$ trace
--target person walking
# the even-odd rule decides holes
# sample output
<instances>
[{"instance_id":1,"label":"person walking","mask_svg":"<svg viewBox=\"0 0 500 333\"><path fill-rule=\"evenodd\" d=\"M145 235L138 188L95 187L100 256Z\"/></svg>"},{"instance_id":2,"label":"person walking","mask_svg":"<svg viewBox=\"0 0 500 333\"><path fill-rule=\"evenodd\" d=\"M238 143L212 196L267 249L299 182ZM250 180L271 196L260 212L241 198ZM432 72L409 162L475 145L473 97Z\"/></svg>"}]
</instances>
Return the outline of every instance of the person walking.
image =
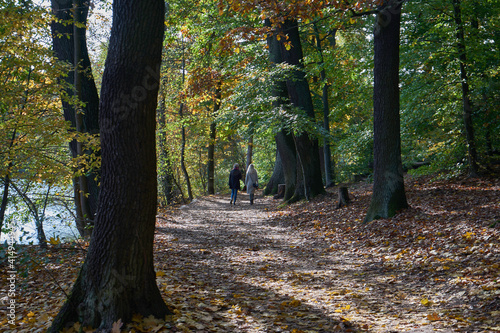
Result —
<instances>
[{"instance_id":1,"label":"person walking","mask_svg":"<svg viewBox=\"0 0 500 333\"><path fill-rule=\"evenodd\" d=\"M239 169L239 165L236 163L231 171L229 176L229 180L228 184L230 189L231 189L231 193L230 204L234 204L236 203L237 195L237 191L241 189L240 185L240 181L242 178L242 174L240 170Z\"/></svg>"},{"instance_id":2,"label":"person walking","mask_svg":"<svg viewBox=\"0 0 500 333\"><path fill-rule=\"evenodd\" d=\"M250 204L253 205L255 192L258 187L258 177L257 172L253 164L253 163L249 165L246 175L245 179L245 183L247 191L247 195L248 193L250 197Z\"/></svg>"}]
</instances>

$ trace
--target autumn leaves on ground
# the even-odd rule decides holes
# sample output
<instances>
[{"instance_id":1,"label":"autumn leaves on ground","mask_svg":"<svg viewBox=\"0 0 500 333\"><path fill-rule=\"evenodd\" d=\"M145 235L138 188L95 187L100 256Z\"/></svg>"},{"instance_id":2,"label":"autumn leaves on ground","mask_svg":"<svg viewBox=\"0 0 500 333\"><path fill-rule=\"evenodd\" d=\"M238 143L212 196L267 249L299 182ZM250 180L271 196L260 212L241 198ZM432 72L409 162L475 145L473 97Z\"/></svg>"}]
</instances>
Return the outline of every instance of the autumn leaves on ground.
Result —
<instances>
[{"instance_id":1,"label":"autumn leaves on ground","mask_svg":"<svg viewBox=\"0 0 500 333\"><path fill-rule=\"evenodd\" d=\"M237 206L230 206L228 197L222 195L202 198L178 209L162 212L158 217L155 246L157 281L165 300L174 310L175 315L164 320L136 316L133 323L126 325L117 322L113 331L136 332L403 332L500 332L500 183L498 179L462 179L450 181L433 181L429 178L406 178L407 195L411 207L391 219L375 221L365 226L361 222L370 200L371 186L363 183L349 187L352 203L347 207L335 209L336 193L329 193L312 201L282 207L276 199L259 197L255 205L249 205L247 196L241 194ZM4 305L1 314L0 330L12 332L44 332L62 304L83 260L86 247L59 245L42 254L38 248L19 249L17 296L17 327L8 327ZM6 268L2 267L2 290L7 284ZM66 332L78 332L81 328L76 324Z\"/></svg>"}]
</instances>

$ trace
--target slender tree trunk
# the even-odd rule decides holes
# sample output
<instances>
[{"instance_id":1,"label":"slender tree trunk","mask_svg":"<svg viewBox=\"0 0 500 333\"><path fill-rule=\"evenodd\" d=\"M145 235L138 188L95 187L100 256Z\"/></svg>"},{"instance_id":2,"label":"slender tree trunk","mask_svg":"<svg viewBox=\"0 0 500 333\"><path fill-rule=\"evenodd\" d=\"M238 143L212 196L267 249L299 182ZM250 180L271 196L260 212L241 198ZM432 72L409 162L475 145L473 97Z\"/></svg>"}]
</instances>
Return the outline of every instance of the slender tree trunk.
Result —
<instances>
[{"instance_id":1,"label":"slender tree trunk","mask_svg":"<svg viewBox=\"0 0 500 333\"><path fill-rule=\"evenodd\" d=\"M8 174L4 177L3 181L4 185L1 205L0 206L0 234L3 227L3 223L5 219L5 215L7 207L8 199L9 188L10 182L10 178Z\"/></svg>"},{"instance_id":2,"label":"slender tree trunk","mask_svg":"<svg viewBox=\"0 0 500 333\"><path fill-rule=\"evenodd\" d=\"M208 185L208 194L215 194L215 155L216 133L216 125L215 120L210 123L210 130L208 150L208 163L207 167ZM221 104L221 84L219 81L216 88L214 100L214 105L212 114L214 118L220 108Z\"/></svg>"},{"instance_id":3,"label":"slender tree trunk","mask_svg":"<svg viewBox=\"0 0 500 333\"><path fill-rule=\"evenodd\" d=\"M161 169L160 176L160 180L162 187L163 195L165 199L165 203L168 205L172 204L174 199L174 178L169 151L166 145L165 125L166 121L165 96L162 96L162 98L158 112L159 112L159 127L158 131L159 151Z\"/></svg>"},{"instance_id":4,"label":"slender tree trunk","mask_svg":"<svg viewBox=\"0 0 500 333\"><path fill-rule=\"evenodd\" d=\"M467 67L467 60L465 38L464 28L462 20L461 4L461 0L453 0L454 13L454 17L457 28L457 38L458 42L457 45L460 68L460 73L462 93L463 110L463 114L465 129L468 152L469 176L472 177L477 177L478 175L477 154L475 142L474 129L472 116L473 114L473 108L470 93L470 88Z\"/></svg>"},{"instance_id":5,"label":"slender tree trunk","mask_svg":"<svg viewBox=\"0 0 500 333\"><path fill-rule=\"evenodd\" d=\"M82 59L81 42L81 37L78 26L82 23L82 13L83 1L79 0L73 0L73 27L74 57L74 94L77 98L78 101L82 101L82 70L80 67L80 59ZM76 199L79 201L83 222L84 229L84 233L82 236L89 238L92 230L90 227L93 222L93 213L90 208L89 195L88 197L89 190L88 181L86 175L82 174L76 180L78 183L78 191ZM84 133L83 111L79 105L74 108L75 114L75 128L78 133ZM76 142L76 154L78 158L84 157L83 143L77 139ZM86 167L80 164L79 168L81 173L85 173L82 171Z\"/></svg>"},{"instance_id":6,"label":"slender tree trunk","mask_svg":"<svg viewBox=\"0 0 500 333\"><path fill-rule=\"evenodd\" d=\"M247 143L246 163L246 169L247 171L249 166L252 162L253 164L253 155L254 137L252 133Z\"/></svg>"},{"instance_id":7,"label":"slender tree trunk","mask_svg":"<svg viewBox=\"0 0 500 333\"><path fill-rule=\"evenodd\" d=\"M399 48L401 5L397 6L398 1L389 0L380 9L375 27L374 38L374 179L372 199L365 220L367 222L380 218L387 218L395 215L397 211L408 207L404 187L403 171L401 160L400 122L399 109Z\"/></svg>"},{"instance_id":8,"label":"slender tree trunk","mask_svg":"<svg viewBox=\"0 0 500 333\"><path fill-rule=\"evenodd\" d=\"M188 198L190 201L193 200L192 190L190 180L189 174L186 167L185 162L185 158L186 136L186 132L184 124L182 122L181 133L181 154L180 159L181 169L183 173L186 182L188 194ZM181 65L182 75L182 83L184 86L185 80L185 61L184 44L184 40L182 40L182 61ZM184 107L184 102L180 102L179 115L181 123L183 119ZM181 188L181 195L184 201L184 196Z\"/></svg>"},{"instance_id":9,"label":"slender tree trunk","mask_svg":"<svg viewBox=\"0 0 500 333\"><path fill-rule=\"evenodd\" d=\"M71 122L73 127L83 132L94 134L99 133L98 113L99 109L99 98L96 86L92 75L85 34L88 11L88 6L80 0L52 0L51 7L55 20L51 22L53 48L56 56L59 60L67 62L73 65L74 70L69 72L64 79L69 85L65 92L70 96L74 96L75 92L79 94L79 98L84 104L80 112L63 97L62 101L65 119ZM89 226L91 226L96 212L99 192L99 170L92 170L84 176L75 178L74 183L75 202L77 215L76 226L83 237L89 236L92 230ZM72 141L70 147L73 157L78 156L80 150L80 154L85 154L77 142ZM73 24L75 20L80 23L77 27ZM73 9L74 5L78 10Z\"/></svg>"},{"instance_id":10,"label":"slender tree trunk","mask_svg":"<svg viewBox=\"0 0 500 333\"><path fill-rule=\"evenodd\" d=\"M22 199L28 208L34 220L37 233L37 238L39 245L42 249L47 249L47 242L45 233L43 227L44 214L40 215L37 205L33 201L27 194L28 188L24 191L17 186L13 182L11 185L18 194ZM50 185L46 195L45 203L45 207L46 205L50 190Z\"/></svg>"},{"instance_id":11,"label":"slender tree trunk","mask_svg":"<svg viewBox=\"0 0 500 333\"><path fill-rule=\"evenodd\" d=\"M314 121L315 115L310 90L303 69L303 55L297 21L293 20L286 20L280 27L280 31L288 36L288 40L291 44L291 47L287 47L284 43L279 43L284 63L296 66L293 78L286 81L286 84L290 102L295 106L302 109L309 118ZM319 153L318 155L319 148L317 139L310 138L309 134L305 132L294 136L295 143L297 151L298 161L303 177L303 182L304 186L303 190L296 186L293 202L305 197L308 200L315 196L324 192L321 171Z\"/></svg>"},{"instance_id":12,"label":"slender tree trunk","mask_svg":"<svg viewBox=\"0 0 500 333\"><path fill-rule=\"evenodd\" d=\"M134 314L163 318L169 311L157 287L153 261L153 244L157 204L155 131L157 99L163 38L165 2L161 0L115 0L113 4L113 22L109 48L103 80L100 110L102 158L102 180L98 212L93 233L85 262L74 285L70 296L52 324L48 332L57 332L70 322L80 321L82 325L110 331L113 323L121 319L124 323L129 322Z\"/></svg>"},{"instance_id":13,"label":"slender tree trunk","mask_svg":"<svg viewBox=\"0 0 500 333\"><path fill-rule=\"evenodd\" d=\"M185 158L186 138L186 132L184 124L182 124L181 131L181 154L180 159L181 169L183 173L186 182L188 194L189 201L193 200L192 189L190 181L190 179L185 162ZM179 110L179 115L182 122L183 117L183 113L184 103L181 103Z\"/></svg>"},{"instance_id":14,"label":"slender tree trunk","mask_svg":"<svg viewBox=\"0 0 500 333\"><path fill-rule=\"evenodd\" d=\"M314 28L316 40L316 47L320 55L320 62L319 64L322 68L320 75L320 79L323 84L322 91L323 121L323 127L326 134L323 139L324 143L323 149L324 161L325 185L328 187L334 185L335 179L330 146L330 136L329 138L330 130L329 116L330 112L328 95L329 97L329 88L330 86L326 78L326 71L324 67L324 60L322 43L317 25L315 23ZM335 38L337 29L333 29L330 34L330 38L333 47L335 47Z\"/></svg>"},{"instance_id":15,"label":"slender tree trunk","mask_svg":"<svg viewBox=\"0 0 500 333\"><path fill-rule=\"evenodd\" d=\"M7 170L6 175L4 178L4 188L2 197L2 201L0 207L0 234L1 236L1 231L2 229L8 202L8 198L10 182L10 173L13 166L13 162L11 160L7 166ZM17 131L15 128L14 130L9 143L9 150L13 147L15 138L16 138Z\"/></svg>"}]
</instances>

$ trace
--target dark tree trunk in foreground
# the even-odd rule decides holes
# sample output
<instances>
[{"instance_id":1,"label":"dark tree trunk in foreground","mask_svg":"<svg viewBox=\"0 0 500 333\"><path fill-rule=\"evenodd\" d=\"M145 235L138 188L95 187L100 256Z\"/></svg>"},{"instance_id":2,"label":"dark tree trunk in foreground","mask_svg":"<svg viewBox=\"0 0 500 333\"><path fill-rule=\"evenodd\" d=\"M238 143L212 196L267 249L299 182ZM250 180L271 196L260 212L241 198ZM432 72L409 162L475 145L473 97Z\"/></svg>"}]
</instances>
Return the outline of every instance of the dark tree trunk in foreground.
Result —
<instances>
[{"instance_id":1,"label":"dark tree trunk in foreground","mask_svg":"<svg viewBox=\"0 0 500 333\"><path fill-rule=\"evenodd\" d=\"M400 1L387 1L378 14L374 35L374 179L372 199L365 220L367 222L380 218L387 218L395 215L397 211L408 207L404 186L403 172L401 160L400 122L399 109L399 44L401 9Z\"/></svg>"},{"instance_id":2,"label":"dark tree trunk in foreground","mask_svg":"<svg viewBox=\"0 0 500 333\"><path fill-rule=\"evenodd\" d=\"M71 87L65 91L71 97L75 94L74 82L79 82L78 94L81 101L85 103L82 109L83 113L79 122L74 106L63 98L62 101L65 119L70 122L74 128L87 133L95 134L99 133L98 115L99 105L99 98L97 90L92 74L86 39L86 30L85 25L87 21L88 5L83 4L83 1L65 0L51 0L52 11L57 21L51 21L52 41L55 55L58 59L71 64L75 69L75 58L79 59L78 67L80 76L79 80L75 80L75 71L71 70L64 79ZM97 177L100 170L94 170L85 176L79 177L74 180L75 204L77 208L77 219L76 223L81 236L89 236L91 232L91 227L97 208L97 203L99 192L98 181ZM76 18L83 27L73 27L74 20L72 12L74 2L78 9ZM69 144L73 157L78 156L78 142L74 141Z\"/></svg>"},{"instance_id":3,"label":"dark tree trunk in foreground","mask_svg":"<svg viewBox=\"0 0 500 333\"><path fill-rule=\"evenodd\" d=\"M478 175L477 154L472 116L473 112L467 68L467 60L465 38L464 28L462 20L461 1L459 0L453 0L454 16L457 32L457 38L458 42L457 45L460 68L460 75L462 92L463 110L463 114L465 129L468 152L469 176L472 177L477 177Z\"/></svg>"},{"instance_id":4,"label":"dark tree trunk in foreground","mask_svg":"<svg viewBox=\"0 0 500 333\"><path fill-rule=\"evenodd\" d=\"M49 331L56 332L66 324L79 321L85 326L90 326L109 331L114 323L120 319L124 322L130 321L133 314L163 318L169 311L158 290L153 263L153 246L156 210L156 183L155 114L159 82L165 2L161 0L115 0L113 4L113 22L109 49L103 81L100 111L102 157L102 183L94 230L86 259L69 298L55 319Z\"/></svg>"},{"instance_id":5,"label":"dark tree trunk in foreground","mask_svg":"<svg viewBox=\"0 0 500 333\"><path fill-rule=\"evenodd\" d=\"M297 21L293 20L286 20L280 27L280 31L288 36L291 47L286 47L285 43L279 43L284 63L296 66L293 78L286 81L287 89L290 101L293 105L303 110L310 119L314 122L314 109L310 91L303 69L303 55ZM294 136L295 143L297 151L298 161L302 173L304 188L300 190L297 186L294 196L291 200L296 201L305 198L308 200L315 196L324 192L321 170L321 164L319 156L319 148L317 139L312 139L308 133L304 132Z\"/></svg>"}]
</instances>

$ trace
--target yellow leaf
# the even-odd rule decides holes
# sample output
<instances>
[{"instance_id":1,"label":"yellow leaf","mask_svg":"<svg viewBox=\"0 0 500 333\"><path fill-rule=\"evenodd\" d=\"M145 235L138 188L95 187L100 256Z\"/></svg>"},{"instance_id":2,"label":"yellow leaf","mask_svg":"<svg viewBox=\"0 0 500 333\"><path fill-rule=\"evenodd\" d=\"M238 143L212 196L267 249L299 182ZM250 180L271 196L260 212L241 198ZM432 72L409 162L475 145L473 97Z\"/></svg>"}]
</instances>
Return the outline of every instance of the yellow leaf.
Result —
<instances>
[{"instance_id":1,"label":"yellow leaf","mask_svg":"<svg viewBox=\"0 0 500 333\"><path fill-rule=\"evenodd\" d=\"M49 238L48 243L52 245L57 245L61 244L61 241L58 235L55 239L53 236Z\"/></svg>"},{"instance_id":2,"label":"yellow leaf","mask_svg":"<svg viewBox=\"0 0 500 333\"><path fill-rule=\"evenodd\" d=\"M157 277L161 277L165 275L165 272L163 271L157 271L156 274Z\"/></svg>"},{"instance_id":3,"label":"yellow leaf","mask_svg":"<svg viewBox=\"0 0 500 333\"><path fill-rule=\"evenodd\" d=\"M27 317L31 318L31 317L35 316L35 315L31 310L27 315Z\"/></svg>"},{"instance_id":4,"label":"yellow leaf","mask_svg":"<svg viewBox=\"0 0 500 333\"><path fill-rule=\"evenodd\" d=\"M431 305L431 301L427 300L429 299L425 297L421 299L421 304L425 306L429 306Z\"/></svg>"}]
</instances>

